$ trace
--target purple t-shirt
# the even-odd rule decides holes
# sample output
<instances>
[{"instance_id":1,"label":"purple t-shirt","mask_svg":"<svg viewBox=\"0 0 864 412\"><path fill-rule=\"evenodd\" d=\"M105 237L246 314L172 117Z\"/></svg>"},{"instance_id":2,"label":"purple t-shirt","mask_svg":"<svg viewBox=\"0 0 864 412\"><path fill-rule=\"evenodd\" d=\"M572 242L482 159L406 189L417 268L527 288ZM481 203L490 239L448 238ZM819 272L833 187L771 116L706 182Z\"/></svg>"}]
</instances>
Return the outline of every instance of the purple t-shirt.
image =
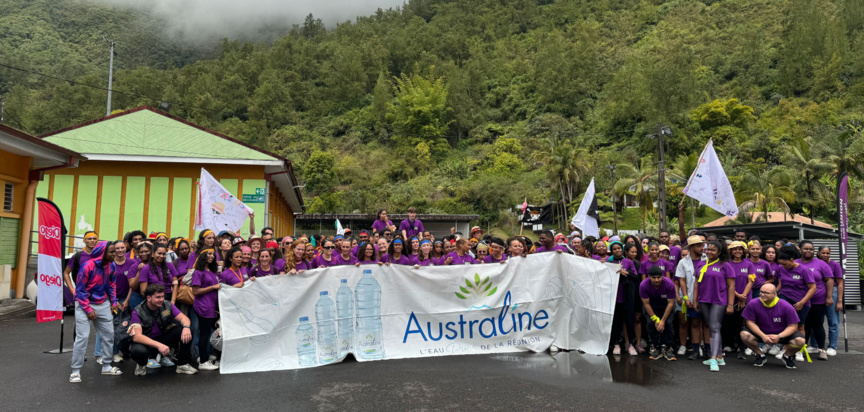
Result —
<instances>
[{"instance_id":1,"label":"purple t-shirt","mask_svg":"<svg viewBox=\"0 0 864 412\"><path fill-rule=\"evenodd\" d=\"M167 277L163 279L161 266L156 266L157 270L155 271L151 271L151 265L145 264L140 271L139 282L146 282L149 284L161 284L165 286L165 293L168 294L172 293L172 284L174 279L178 277L177 271L172 264L166 263L169 272Z\"/></svg>"},{"instance_id":2,"label":"purple t-shirt","mask_svg":"<svg viewBox=\"0 0 864 412\"><path fill-rule=\"evenodd\" d=\"M664 277L668 277L667 275L671 272L674 265L670 262L664 259L658 258L657 262L653 262L649 259L643 261L640 265L639 274L647 278L651 267L659 266L663 272Z\"/></svg>"},{"instance_id":3,"label":"purple t-shirt","mask_svg":"<svg viewBox=\"0 0 864 412\"><path fill-rule=\"evenodd\" d=\"M833 279L834 275L827 263L818 258L814 258L809 262L804 262L800 259L795 260L799 265L803 266L813 274L814 283L816 284L816 291L809 303L816 304L826 304L827 292L826 282L829 278Z\"/></svg>"},{"instance_id":4,"label":"purple t-shirt","mask_svg":"<svg viewBox=\"0 0 864 412\"><path fill-rule=\"evenodd\" d=\"M79 272L90 259L91 261L91 254L81 249L80 253L79 264ZM73 269L74 263L74 259L70 258L67 262L67 268ZM77 277L77 273L71 273L71 278L74 279Z\"/></svg>"},{"instance_id":5,"label":"purple t-shirt","mask_svg":"<svg viewBox=\"0 0 864 412\"><path fill-rule=\"evenodd\" d=\"M322 255L315 256L312 261L312 266L316 268L322 268L326 267L335 266L339 264L337 260L337 255L331 255L330 261L326 260Z\"/></svg>"},{"instance_id":6,"label":"purple t-shirt","mask_svg":"<svg viewBox=\"0 0 864 412\"><path fill-rule=\"evenodd\" d=\"M187 274L189 269L193 269L195 261L190 257L184 261L184 260L178 257L172 264L176 264L176 269L178 274L182 276Z\"/></svg>"},{"instance_id":7,"label":"purple t-shirt","mask_svg":"<svg viewBox=\"0 0 864 412\"><path fill-rule=\"evenodd\" d=\"M361 264L359 265L377 265L379 261L375 260L366 260L364 261L357 261Z\"/></svg>"},{"instance_id":8,"label":"purple t-shirt","mask_svg":"<svg viewBox=\"0 0 864 412\"><path fill-rule=\"evenodd\" d=\"M413 265L417 265L425 267L426 266L431 266L433 263L431 257L426 259L422 261L419 259L419 255L412 255L411 258L411 264Z\"/></svg>"},{"instance_id":9,"label":"purple t-shirt","mask_svg":"<svg viewBox=\"0 0 864 412\"><path fill-rule=\"evenodd\" d=\"M119 266L115 261L114 263L116 278L116 298L121 302L125 300L130 290L129 279L133 279L138 272L138 267L139 262L135 259L127 258L123 264Z\"/></svg>"},{"instance_id":10,"label":"purple t-shirt","mask_svg":"<svg viewBox=\"0 0 864 412\"><path fill-rule=\"evenodd\" d=\"M660 285L661 286L655 288L650 278L647 278L642 281L639 288L639 294L641 299L649 299L649 306L656 307L665 306L668 304L667 299L673 299L674 301L676 295L674 282L670 279L664 276ZM663 313L655 313L658 317L663 315Z\"/></svg>"},{"instance_id":11,"label":"purple t-shirt","mask_svg":"<svg viewBox=\"0 0 864 412\"><path fill-rule=\"evenodd\" d=\"M497 263L508 260L507 259L507 255L503 253L501 259L497 259L493 257L495 256L491 255L484 257L483 262L486 263Z\"/></svg>"},{"instance_id":12,"label":"purple t-shirt","mask_svg":"<svg viewBox=\"0 0 864 412\"><path fill-rule=\"evenodd\" d=\"M406 219L400 223L399 230L400 231L404 230L406 233L408 239L410 239L417 236L425 231L423 224L419 219L416 219L412 222Z\"/></svg>"},{"instance_id":13,"label":"purple t-shirt","mask_svg":"<svg viewBox=\"0 0 864 412\"><path fill-rule=\"evenodd\" d=\"M730 266L735 274L735 289L736 293L743 293L749 281L749 274L755 274L755 267L749 259L745 259L740 262L736 262L732 261L728 262Z\"/></svg>"},{"instance_id":14,"label":"purple t-shirt","mask_svg":"<svg viewBox=\"0 0 864 412\"><path fill-rule=\"evenodd\" d=\"M785 330L789 325L798 324L800 320L793 306L784 300L779 299L776 305L770 308L766 307L759 299L753 299L747 305L742 314L744 319L754 322L762 332L768 335L774 334L778 334Z\"/></svg>"},{"instance_id":15,"label":"purple t-shirt","mask_svg":"<svg viewBox=\"0 0 864 412\"><path fill-rule=\"evenodd\" d=\"M386 224L382 221L380 219L376 219L374 223L373 221L372 228L373 232L377 231L382 233L386 230L388 226L393 226L393 225L392 221L388 219L386 223Z\"/></svg>"},{"instance_id":16,"label":"purple t-shirt","mask_svg":"<svg viewBox=\"0 0 864 412\"><path fill-rule=\"evenodd\" d=\"M212 290L202 295L195 296L193 307L196 313L200 316L207 318L215 318L218 305L218 290ZM197 286L203 288L209 287L219 283L219 276L208 270L201 271L195 270L192 276L191 286Z\"/></svg>"},{"instance_id":17,"label":"purple t-shirt","mask_svg":"<svg viewBox=\"0 0 864 412\"><path fill-rule=\"evenodd\" d=\"M254 267L250 273L250 277L264 277L274 275L278 273L278 270L274 264L270 264L268 270L264 270L260 265Z\"/></svg>"},{"instance_id":18,"label":"purple t-shirt","mask_svg":"<svg viewBox=\"0 0 864 412\"><path fill-rule=\"evenodd\" d=\"M392 258L389 254L385 254L381 256L380 261L384 263L398 264L403 265L412 265L410 257L402 253L398 259Z\"/></svg>"},{"instance_id":19,"label":"purple t-shirt","mask_svg":"<svg viewBox=\"0 0 864 412\"><path fill-rule=\"evenodd\" d=\"M467 253L463 256L460 257L456 251L453 251L442 258L445 263L448 257L452 259L450 265L475 264L481 263Z\"/></svg>"},{"instance_id":20,"label":"purple t-shirt","mask_svg":"<svg viewBox=\"0 0 864 412\"><path fill-rule=\"evenodd\" d=\"M241 267L238 272L230 268L225 268L220 275L221 282L227 284L231 286L238 284L238 283L247 281L249 278L248 271L245 267Z\"/></svg>"},{"instance_id":21,"label":"purple t-shirt","mask_svg":"<svg viewBox=\"0 0 864 412\"><path fill-rule=\"evenodd\" d=\"M677 265L680 260L681 256L681 248L677 246L670 246L670 255L668 261L672 264L672 268L671 273L672 271L673 276L677 268Z\"/></svg>"},{"instance_id":22,"label":"purple t-shirt","mask_svg":"<svg viewBox=\"0 0 864 412\"><path fill-rule=\"evenodd\" d=\"M802 265L798 265L795 269L788 270L778 263L775 274L780 283L780 294L795 302L801 301L806 295L808 291L808 284L815 283L813 273ZM804 305L809 306L810 300Z\"/></svg>"},{"instance_id":23,"label":"purple t-shirt","mask_svg":"<svg viewBox=\"0 0 864 412\"><path fill-rule=\"evenodd\" d=\"M830 259L827 263L835 279L839 279L843 280L843 274L841 265L837 262ZM835 286L836 284L836 280L835 281Z\"/></svg>"},{"instance_id":24,"label":"purple t-shirt","mask_svg":"<svg viewBox=\"0 0 864 412\"><path fill-rule=\"evenodd\" d=\"M277 259L273 264L274 267L275 265L275 272L277 273L286 272L285 267L286 267L286 263L284 259Z\"/></svg>"},{"instance_id":25,"label":"purple t-shirt","mask_svg":"<svg viewBox=\"0 0 864 412\"><path fill-rule=\"evenodd\" d=\"M728 295L726 279L735 279L735 273L729 264L725 262L718 262L707 268L700 282L699 280L700 272L695 273L699 285L698 300L699 303L707 303L725 306L728 306Z\"/></svg>"},{"instance_id":26,"label":"purple t-shirt","mask_svg":"<svg viewBox=\"0 0 864 412\"><path fill-rule=\"evenodd\" d=\"M349 255L348 259L343 258L341 254L339 255L334 255L332 260L334 265L342 266L345 265L354 265L358 263L358 259L354 256L349 254Z\"/></svg>"},{"instance_id":27,"label":"purple t-shirt","mask_svg":"<svg viewBox=\"0 0 864 412\"><path fill-rule=\"evenodd\" d=\"M769 278L773 280L773 271L770 263L764 260L760 260L759 262L751 262L756 275L756 279L753 286L752 291L752 295L757 295L763 285L767 282Z\"/></svg>"},{"instance_id":28,"label":"purple t-shirt","mask_svg":"<svg viewBox=\"0 0 864 412\"><path fill-rule=\"evenodd\" d=\"M162 333L159 329L158 324L155 320L158 316L157 311L151 311L151 317L154 319L152 330L148 337L152 338L156 338L162 335ZM140 317L138 315L136 309L131 311L130 323L134 324L135 323L142 324ZM177 307L170 303L172 313L172 317L176 318L181 312ZM146 310L147 309L146 302L142 304Z\"/></svg>"},{"instance_id":29,"label":"purple t-shirt","mask_svg":"<svg viewBox=\"0 0 864 412\"><path fill-rule=\"evenodd\" d=\"M534 253L552 252L560 250L561 252L566 253L570 253L569 249L565 246L560 244L556 244L550 249L548 249L544 246L537 247L534 251Z\"/></svg>"}]
</instances>

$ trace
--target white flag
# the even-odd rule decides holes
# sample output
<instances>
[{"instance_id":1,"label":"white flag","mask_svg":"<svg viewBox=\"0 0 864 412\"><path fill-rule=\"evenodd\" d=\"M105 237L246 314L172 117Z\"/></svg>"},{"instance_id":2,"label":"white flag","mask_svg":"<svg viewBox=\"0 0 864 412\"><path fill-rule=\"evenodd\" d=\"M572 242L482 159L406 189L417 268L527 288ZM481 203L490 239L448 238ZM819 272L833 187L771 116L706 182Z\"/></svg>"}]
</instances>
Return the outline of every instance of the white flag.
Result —
<instances>
[{"instance_id":1,"label":"white flag","mask_svg":"<svg viewBox=\"0 0 864 412\"><path fill-rule=\"evenodd\" d=\"M723 214L730 217L738 214L738 207L729 181L713 147L713 141L709 141L702 153L696 168L684 190L684 194L705 204Z\"/></svg>"},{"instance_id":2,"label":"white flag","mask_svg":"<svg viewBox=\"0 0 864 412\"><path fill-rule=\"evenodd\" d=\"M224 230L236 233L240 231L244 222L253 211L234 196L226 189L210 174L203 167L198 185L198 208L195 229L200 230L209 229L217 233Z\"/></svg>"},{"instance_id":3,"label":"white flag","mask_svg":"<svg viewBox=\"0 0 864 412\"><path fill-rule=\"evenodd\" d=\"M339 219L335 219L337 220L335 222L337 235L343 235L343 237L345 232L344 230Z\"/></svg>"},{"instance_id":4,"label":"white flag","mask_svg":"<svg viewBox=\"0 0 864 412\"><path fill-rule=\"evenodd\" d=\"M594 180L593 177L581 203L576 215L572 219L571 223L582 230L582 236L592 236L600 238L598 223L599 217L595 191Z\"/></svg>"}]
</instances>

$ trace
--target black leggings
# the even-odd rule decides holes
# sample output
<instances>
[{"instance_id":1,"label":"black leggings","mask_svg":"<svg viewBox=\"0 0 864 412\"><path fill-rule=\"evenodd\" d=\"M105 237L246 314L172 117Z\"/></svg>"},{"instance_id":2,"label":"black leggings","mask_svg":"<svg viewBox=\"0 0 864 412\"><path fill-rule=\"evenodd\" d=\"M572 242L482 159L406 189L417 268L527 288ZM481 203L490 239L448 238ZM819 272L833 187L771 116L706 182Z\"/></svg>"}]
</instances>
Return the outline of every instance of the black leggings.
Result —
<instances>
[{"instance_id":1,"label":"black leggings","mask_svg":"<svg viewBox=\"0 0 864 412\"><path fill-rule=\"evenodd\" d=\"M806 341L810 343L810 337L814 336L816 341L817 347L821 349L825 349L826 334L823 323L825 318L826 308L826 304L811 304L811 306L805 322Z\"/></svg>"},{"instance_id":2,"label":"black leggings","mask_svg":"<svg viewBox=\"0 0 864 412\"><path fill-rule=\"evenodd\" d=\"M724 316L721 332L722 338L726 345L731 347L733 342L737 342L738 351L744 351L744 344L741 342L740 333L743 327L743 321L742 312L736 309L732 314L728 314Z\"/></svg>"},{"instance_id":3,"label":"black leggings","mask_svg":"<svg viewBox=\"0 0 864 412\"><path fill-rule=\"evenodd\" d=\"M622 328L622 323L627 329L627 335L631 344L635 345L635 336L634 318L632 314L632 308L628 307L627 301L622 303L616 303L613 317L611 335L611 339L610 341L612 345L618 345L621 338Z\"/></svg>"},{"instance_id":4,"label":"black leggings","mask_svg":"<svg viewBox=\"0 0 864 412\"><path fill-rule=\"evenodd\" d=\"M199 329L198 351L200 363L208 362L209 358L209 343L211 335L216 329L215 325L219 317L209 318L198 315ZM214 349L214 354L219 358L222 353Z\"/></svg>"}]
</instances>

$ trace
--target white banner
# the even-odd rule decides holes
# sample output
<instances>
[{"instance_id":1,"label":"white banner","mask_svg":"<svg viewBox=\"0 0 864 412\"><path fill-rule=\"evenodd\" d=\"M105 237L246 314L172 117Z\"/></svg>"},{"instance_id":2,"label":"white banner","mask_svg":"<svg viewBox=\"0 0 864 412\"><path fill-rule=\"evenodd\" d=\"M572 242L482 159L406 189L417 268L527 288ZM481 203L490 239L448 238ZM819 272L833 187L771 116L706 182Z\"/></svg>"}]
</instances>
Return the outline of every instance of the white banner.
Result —
<instances>
[{"instance_id":1,"label":"white banner","mask_svg":"<svg viewBox=\"0 0 864 412\"><path fill-rule=\"evenodd\" d=\"M360 361L454 355L547 350L552 345L598 355L605 354L607 350L618 284L617 265L564 254L545 253L510 260L505 264L425 267L418 269L408 266L340 266L308 271L298 275L284 275L261 278L240 289L227 287L218 292L223 331L222 374L302 368L339 362L350 352Z\"/></svg>"},{"instance_id":2,"label":"white banner","mask_svg":"<svg viewBox=\"0 0 864 412\"><path fill-rule=\"evenodd\" d=\"M195 229L200 230L209 229L217 233L226 230L235 233L239 232L243 224L253 210L240 201L226 189L208 172L202 167L198 191L198 208Z\"/></svg>"},{"instance_id":3,"label":"white banner","mask_svg":"<svg viewBox=\"0 0 864 412\"><path fill-rule=\"evenodd\" d=\"M683 192L686 195L698 201L727 216L733 216L738 214L738 207L729 181L713 147L713 141L709 141L702 153L696 168Z\"/></svg>"}]
</instances>

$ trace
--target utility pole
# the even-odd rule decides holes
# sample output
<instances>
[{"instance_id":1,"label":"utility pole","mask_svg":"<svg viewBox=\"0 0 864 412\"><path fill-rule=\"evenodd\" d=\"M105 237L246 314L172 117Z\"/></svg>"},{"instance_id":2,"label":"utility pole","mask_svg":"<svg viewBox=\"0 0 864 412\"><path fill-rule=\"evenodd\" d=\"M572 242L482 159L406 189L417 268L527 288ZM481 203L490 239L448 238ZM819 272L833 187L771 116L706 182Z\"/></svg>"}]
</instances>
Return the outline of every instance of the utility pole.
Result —
<instances>
[{"instance_id":1,"label":"utility pole","mask_svg":"<svg viewBox=\"0 0 864 412\"><path fill-rule=\"evenodd\" d=\"M115 54L114 51L115 42L108 40L103 34L102 37L103 39L110 44L109 63L108 91L107 102L106 116L110 116L111 112L112 86L113 74L113 58Z\"/></svg>"},{"instance_id":2,"label":"utility pole","mask_svg":"<svg viewBox=\"0 0 864 412\"><path fill-rule=\"evenodd\" d=\"M654 134L648 135L648 137L656 137L658 142L658 150L659 154L658 159L658 188L659 228L661 232L667 230L666 201L665 172L665 148L664 135L671 135L671 128L664 126L661 121L656 127L656 133Z\"/></svg>"},{"instance_id":3,"label":"utility pole","mask_svg":"<svg viewBox=\"0 0 864 412\"><path fill-rule=\"evenodd\" d=\"M613 234L616 235L618 234L617 217L616 200L614 187L615 183L615 165L611 163L608 167L610 171L611 175L612 185L612 195L613 217Z\"/></svg>"}]
</instances>

